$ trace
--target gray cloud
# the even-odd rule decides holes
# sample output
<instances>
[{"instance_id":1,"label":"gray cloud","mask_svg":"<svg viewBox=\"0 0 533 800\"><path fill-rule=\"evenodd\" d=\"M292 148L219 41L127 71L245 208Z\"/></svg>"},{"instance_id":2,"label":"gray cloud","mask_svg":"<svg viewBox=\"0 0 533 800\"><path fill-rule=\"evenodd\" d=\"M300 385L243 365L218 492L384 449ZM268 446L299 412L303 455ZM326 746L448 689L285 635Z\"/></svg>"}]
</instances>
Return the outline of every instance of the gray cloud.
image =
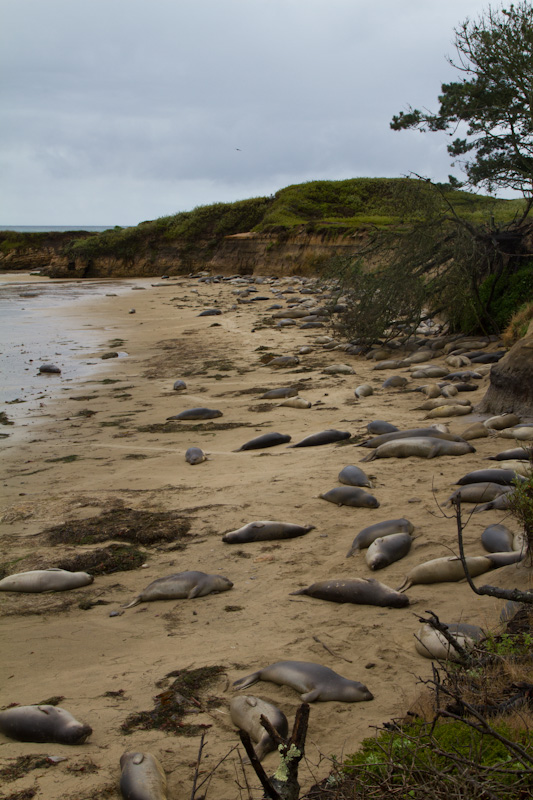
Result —
<instances>
[{"instance_id":1,"label":"gray cloud","mask_svg":"<svg viewBox=\"0 0 533 800\"><path fill-rule=\"evenodd\" d=\"M443 181L451 170L444 135L389 131L390 118L409 103L436 108L440 84L456 75L444 58L453 52L453 28L468 16L477 17L488 4L479 0L450 0L445 4L416 0L376 0L373 4L359 0L76 0L1 0L0 65L3 73L0 172L3 188L0 224L129 224L211 202L268 194L290 183L319 178L336 179L358 176L396 176L415 171Z\"/></svg>"}]
</instances>

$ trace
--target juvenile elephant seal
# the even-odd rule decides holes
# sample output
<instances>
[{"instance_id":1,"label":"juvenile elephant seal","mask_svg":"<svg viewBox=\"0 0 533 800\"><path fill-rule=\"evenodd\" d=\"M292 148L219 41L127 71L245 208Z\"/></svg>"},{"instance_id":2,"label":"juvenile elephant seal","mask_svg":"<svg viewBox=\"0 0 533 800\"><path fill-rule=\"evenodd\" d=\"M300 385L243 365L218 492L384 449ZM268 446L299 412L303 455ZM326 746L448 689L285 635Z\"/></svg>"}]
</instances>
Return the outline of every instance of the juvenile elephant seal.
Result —
<instances>
[{"instance_id":1,"label":"juvenile elephant seal","mask_svg":"<svg viewBox=\"0 0 533 800\"><path fill-rule=\"evenodd\" d=\"M468 440L480 438L485 438L489 436L489 432L482 422L477 422L467 428L461 435L464 440Z\"/></svg>"},{"instance_id":2,"label":"juvenile elephant seal","mask_svg":"<svg viewBox=\"0 0 533 800\"><path fill-rule=\"evenodd\" d=\"M365 397L373 395L373 388L369 383L363 384L357 387L354 391L355 396L359 399Z\"/></svg>"},{"instance_id":3,"label":"juvenile elephant seal","mask_svg":"<svg viewBox=\"0 0 533 800\"><path fill-rule=\"evenodd\" d=\"M39 366L39 373L44 374L61 374L61 369L55 365L50 363L46 363Z\"/></svg>"},{"instance_id":4,"label":"juvenile elephant seal","mask_svg":"<svg viewBox=\"0 0 533 800\"><path fill-rule=\"evenodd\" d=\"M476 470L468 473L459 479L456 483L458 485L465 485L474 483L489 482L506 486L511 486L514 481L519 481L523 480L522 476L517 475L515 471L502 468L495 468L493 469L486 469Z\"/></svg>"},{"instance_id":5,"label":"juvenile elephant seal","mask_svg":"<svg viewBox=\"0 0 533 800\"><path fill-rule=\"evenodd\" d=\"M455 404L442 404L431 410L425 415L425 419L432 419L466 415L472 413L472 406L469 404L465 405Z\"/></svg>"},{"instance_id":6,"label":"juvenile elephant seal","mask_svg":"<svg viewBox=\"0 0 533 800\"><path fill-rule=\"evenodd\" d=\"M514 448L508 449L499 453L495 456L486 457L490 460L502 461L515 460L530 461L533 456L533 448L529 447L522 447L518 448Z\"/></svg>"},{"instance_id":7,"label":"juvenile elephant seal","mask_svg":"<svg viewBox=\"0 0 533 800\"><path fill-rule=\"evenodd\" d=\"M515 535L503 524L494 524L485 528L481 535L481 543L485 550L490 553L512 552L515 549L514 546Z\"/></svg>"},{"instance_id":8,"label":"juvenile elephant seal","mask_svg":"<svg viewBox=\"0 0 533 800\"><path fill-rule=\"evenodd\" d=\"M467 441L457 442L426 436L401 439L388 442L374 449L371 454L362 459L363 463L379 458L395 458L416 457L429 459L440 456L459 456L476 451Z\"/></svg>"},{"instance_id":9,"label":"juvenile elephant seal","mask_svg":"<svg viewBox=\"0 0 533 800\"><path fill-rule=\"evenodd\" d=\"M205 596L211 593L216 593L229 590L233 587L233 583L225 577L197 571L187 571L163 577L155 580L151 583L130 603L123 608L130 608L141 603L161 600L188 599Z\"/></svg>"},{"instance_id":10,"label":"juvenile elephant seal","mask_svg":"<svg viewBox=\"0 0 533 800\"><path fill-rule=\"evenodd\" d=\"M226 543L245 543L259 541L264 541L295 538L304 535L316 527L312 525L303 526L291 523L264 520L251 522L240 528L227 533L222 537L222 541Z\"/></svg>"},{"instance_id":11,"label":"juvenile elephant seal","mask_svg":"<svg viewBox=\"0 0 533 800\"><path fill-rule=\"evenodd\" d=\"M165 774L159 762L150 752L125 752L120 759L121 774L120 783L120 790L124 800L167 800L167 782Z\"/></svg>"},{"instance_id":12,"label":"juvenile elephant seal","mask_svg":"<svg viewBox=\"0 0 533 800\"><path fill-rule=\"evenodd\" d=\"M490 430L494 430L498 431L514 427L515 426L520 423L520 418L515 414L510 413L491 417L485 420L483 424Z\"/></svg>"},{"instance_id":13,"label":"juvenile elephant seal","mask_svg":"<svg viewBox=\"0 0 533 800\"><path fill-rule=\"evenodd\" d=\"M13 574L0 580L0 591L34 593L64 591L92 584L95 578L86 572L72 572L57 568L51 568L44 570L36 570Z\"/></svg>"},{"instance_id":14,"label":"juvenile elephant seal","mask_svg":"<svg viewBox=\"0 0 533 800\"><path fill-rule=\"evenodd\" d=\"M400 593L412 586L418 584L430 584L444 582L454 582L466 578L463 565L460 559L452 556L434 559L418 565L409 571L402 585L397 589ZM465 558L470 577L475 577L492 569L493 564L487 556L475 556Z\"/></svg>"},{"instance_id":15,"label":"juvenile elephant seal","mask_svg":"<svg viewBox=\"0 0 533 800\"><path fill-rule=\"evenodd\" d=\"M56 743L72 745L82 744L92 733L92 729L89 725L78 722L70 712L58 706L48 705L31 705L27 706L18 706L0 712L0 731L5 735L18 741Z\"/></svg>"},{"instance_id":16,"label":"juvenile elephant seal","mask_svg":"<svg viewBox=\"0 0 533 800\"><path fill-rule=\"evenodd\" d=\"M329 668L312 662L298 661L281 661L259 670L233 683L234 689L244 689L260 680L269 681L279 685L286 685L298 691L303 702L309 703L315 701L329 701L356 702L368 700L372 700L373 696L364 684L343 677Z\"/></svg>"},{"instance_id":17,"label":"juvenile elephant seal","mask_svg":"<svg viewBox=\"0 0 533 800\"><path fill-rule=\"evenodd\" d=\"M460 437L449 433L441 428L446 426L438 427L433 427L409 429L403 431L399 431L378 435L359 444L358 446L374 449L381 445L389 442L407 438L429 437L446 439L452 441L463 441Z\"/></svg>"},{"instance_id":18,"label":"juvenile elephant seal","mask_svg":"<svg viewBox=\"0 0 533 800\"><path fill-rule=\"evenodd\" d=\"M314 446L318 446L348 439L352 436L349 432L345 432L333 429L329 429L309 436L297 443L288 446L292 448Z\"/></svg>"},{"instance_id":19,"label":"juvenile elephant seal","mask_svg":"<svg viewBox=\"0 0 533 800\"><path fill-rule=\"evenodd\" d=\"M304 595L331 602L359 604L398 608L407 606L409 602L407 596L374 579L365 578L343 579L330 579L317 582L306 588L292 592L291 595Z\"/></svg>"},{"instance_id":20,"label":"juvenile elephant seal","mask_svg":"<svg viewBox=\"0 0 533 800\"><path fill-rule=\"evenodd\" d=\"M298 394L298 389L295 387L282 387L270 390L269 390L264 393L260 396L260 399L281 399L293 397Z\"/></svg>"},{"instance_id":21,"label":"juvenile elephant seal","mask_svg":"<svg viewBox=\"0 0 533 800\"><path fill-rule=\"evenodd\" d=\"M286 738L288 734L288 722L284 713L274 705L254 696L248 695L239 695L230 700L230 715L233 723L239 728L247 733L256 745L255 751L260 762L266 754L277 749L277 745L262 725L260 720L261 716L266 717L282 738Z\"/></svg>"},{"instance_id":22,"label":"juvenile elephant seal","mask_svg":"<svg viewBox=\"0 0 533 800\"><path fill-rule=\"evenodd\" d=\"M411 534L414 530L414 527L410 521L404 518L383 521L367 527L361 530L354 539L350 549L347 554L347 558L351 556L362 549L368 547L377 539L381 537L385 537L399 533L407 533Z\"/></svg>"},{"instance_id":23,"label":"juvenile elephant seal","mask_svg":"<svg viewBox=\"0 0 533 800\"><path fill-rule=\"evenodd\" d=\"M498 568L518 563L524 559L527 551L518 549L511 552L495 552L487 554L487 558L491 561L493 568L497 569Z\"/></svg>"},{"instance_id":24,"label":"juvenile elephant seal","mask_svg":"<svg viewBox=\"0 0 533 800\"><path fill-rule=\"evenodd\" d=\"M466 503L482 503L492 501L501 495L512 491L512 487L506 486L500 484L488 482L483 483L469 483L461 487L455 491L447 498L446 505L450 505L454 504L459 500Z\"/></svg>"},{"instance_id":25,"label":"juvenile elephant seal","mask_svg":"<svg viewBox=\"0 0 533 800\"><path fill-rule=\"evenodd\" d=\"M368 432L373 435L381 435L400 431L397 427L390 423L382 420L375 420L369 423L368 423L366 427Z\"/></svg>"},{"instance_id":26,"label":"juvenile elephant seal","mask_svg":"<svg viewBox=\"0 0 533 800\"><path fill-rule=\"evenodd\" d=\"M367 487L372 488L372 485L369 479L362 469L353 465L348 465L339 472L338 478L339 482L349 486Z\"/></svg>"},{"instance_id":27,"label":"juvenile elephant seal","mask_svg":"<svg viewBox=\"0 0 533 800\"><path fill-rule=\"evenodd\" d=\"M186 389L187 387L186 382L182 380L179 379L174 382L173 386L173 390L176 391L181 391Z\"/></svg>"},{"instance_id":28,"label":"juvenile elephant seal","mask_svg":"<svg viewBox=\"0 0 533 800\"><path fill-rule=\"evenodd\" d=\"M185 459L189 464L194 465L202 463L207 460L207 456L204 451L200 448L196 447L188 448L185 454Z\"/></svg>"},{"instance_id":29,"label":"juvenile elephant seal","mask_svg":"<svg viewBox=\"0 0 533 800\"><path fill-rule=\"evenodd\" d=\"M380 504L378 500L372 495L364 491L362 488L354 486L337 487L319 495L318 497L339 506L346 506L368 508L378 508Z\"/></svg>"},{"instance_id":30,"label":"juvenile elephant seal","mask_svg":"<svg viewBox=\"0 0 533 800\"><path fill-rule=\"evenodd\" d=\"M382 383L382 388L403 388L408 384L408 379L402 376L395 375L388 378Z\"/></svg>"},{"instance_id":31,"label":"juvenile elephant seal","mask_svg":"<svg viewBox=\"0 0 533 800\"><path fill-rule=\"evenodd\" d=\"M299 409L306 409L311 408L312 405L310 401L306 400L302 397L296 396L297 397L292 397L285 400L279 404L279 407L289 407Z\"/></svg>"},{"instance_id":32,"label":"juvenile elephant seal","mask_svg":"<svg viewBox=\"0 0 533 800\"><path fill-rule=\"evenodd\" d=\"M280 356L269 360L267 363L267 366L277 368L281 368L294 366L298 365L300 360L297 356Z\"/></svg>"},{"instance_id":33,"label":"juvenile elephant seal","mask_svg":"<svg viewBox=\"0 0 533 800\"><path fill-rule=\"evenodd\" d=\"M511 428L499 431L499 436L503 438L510 438L515 439L519 441L533 441L533 426L523 426L519 427Z\"/></svg>"},{"instance_id":34,"label":"juvenile elephant seal","mask_svg":"<svg viewBox=\"0 0 533 800\"><path fill-rule=\"evenodd\" d=\"M473 513L479 513L491 510L508 510L510 507L510 498L513 492L505 492L495 498L495 499L478 506L474 509Z\"/></svg>"},{"instance_id":35,"label":"juvenile elephant seal","mask_svg":"<svg viewBox=\"0 0 533 800\"><path fill-rule=\"evenodd\" d=\"M425 623L419 629L415 637L415 646L418 653L427 658L433 658L437 660L445 660L460 661L461 657L456 649L448 641L441 632L434 629L429 623ZM482 629L478 626L461 623L444 623L451 634L464 649L470 649L483 635Z\"/></svg>"},{"instance_id":36,"label":"juvenile elephant seal","mask_svg":"<svg viewBox=\"0 0 533 800\"><path fill-rule=\"evenodd\" d=\"M409 533L397 533L384 537L380 537L374 540L368 549L365 558L367 565L373 570L381 569L403 558L410 550L412 543L412 539Z\"/></svg>"},{"instance_id":37,"label":"juvenile elephant seal","mask_svg":"<svg viewBox=\"0 0 533 800\"><path fill-rule=\"evenodd\" d=\"M291 436L275 432L269 432L246 442L239 448L235 452L266 448L286 443L291 441Z\"/></svg>"},{"instance_id":38,"label":"juvenile elephant seal","mask_svg":"<svg viewBox=\"0 0 533 800\"><path fill-rule=\"evenodd\" d=\"M202 407L188 409L178 414L166 418L167 420L201 420L217 418L223 415L221 411L219 410Z\"/></svg>"}]
</instances>

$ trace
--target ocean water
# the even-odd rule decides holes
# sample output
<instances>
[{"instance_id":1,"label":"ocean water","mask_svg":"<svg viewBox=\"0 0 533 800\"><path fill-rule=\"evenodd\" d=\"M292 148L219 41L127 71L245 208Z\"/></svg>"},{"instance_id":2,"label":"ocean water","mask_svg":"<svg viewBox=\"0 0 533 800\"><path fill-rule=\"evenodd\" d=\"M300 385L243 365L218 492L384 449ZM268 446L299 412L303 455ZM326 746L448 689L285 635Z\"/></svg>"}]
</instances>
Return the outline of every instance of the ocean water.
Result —
<instances>
[{"instance_id":1,"label":"ocean water","mask_svg":"<svg viewBox=\"0 0 533 800\"><path fill-rule=\"evenodd\" d=\"M26 233L49 232L85 231L90 232L101 232L114 227L113 225L105 226L69 225L71 226L19 226L1 225L0 223L0 231L12 231Z\"/></svg>"},{"instance_id":2,"label":"ocean water","mask_svg":"<svg viewBox=\"0 0 533 800\"><path fill-rule=\"evenodd\" d=\"M142 285L143 281L127 280L57 281L27 274L0 274L0 411L4 411L11 420L22 418L46 399L60 396L69 385L97 373L101 374L104 365L111 363L90 355L101 351L113 334L101 329L93 328L83 306L101 296L131 292L132 286ZM61 369L61 374L39 374L38 367L44 363L53 363ZM0 426L0 433L10 433L9 426ZM61 311L68 308L69 316L62 316ZM79 307L79 314L71 314Z\"/></svg>"}]
</instances>

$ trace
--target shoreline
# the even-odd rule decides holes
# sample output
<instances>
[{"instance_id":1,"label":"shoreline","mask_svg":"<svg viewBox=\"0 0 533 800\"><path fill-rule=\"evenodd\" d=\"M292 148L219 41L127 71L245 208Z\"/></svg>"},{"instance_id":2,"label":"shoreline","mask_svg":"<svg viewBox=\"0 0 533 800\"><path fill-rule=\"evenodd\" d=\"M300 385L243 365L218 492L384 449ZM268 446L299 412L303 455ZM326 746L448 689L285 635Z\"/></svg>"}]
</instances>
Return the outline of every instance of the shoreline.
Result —
<instances>
[{"instance_id":1,"label":"shoreline","mask_svg":"<svg viewBox=\"0 0 533 800\"><path fill-rule=\"evenodd\" d=\"M330 755L342 760L383 721L404 713L420 690L417 679L431 676L431 663L415 652L416 617L430 608L442 618L495 626L503 603L474 595L464 583L414 587L407 592L412 604L406 610L335 604L304 597L289 597L290 592L326 577L373 577L395 588L414 564L447 554L455 545L455 520L439 516L434 497L442 503L461 474L480 467L485 456L506 446L503 439L475 440L476 453L457 458L381 460L362 465L372 481L380 509L339 508L317 497L337 484L338 471L347 464L359 464L364 453L352 443L297 449L282 447L235 453L244 442L271 430L291 434L293 443L311 433L333 427L361 436L371 418L387 419L402 428L418 426L423 418L411 392L380 389L389 372L373 372L371 362L314 344L323 331L271 327L263 322L269 302L237 304L236 283L205 284L193 279L182 279L100 301L84 308L90 327L122 341L129 357L102 362L107 377L73 383L32 430L35 441L27 437L6 449L3 468L2 547L19 571L40 568L105 545L50 545L41 532L66 521L75 526L87 519L125 509L152 514L175 512L190 524L185 550L173 550L170 543L140 547L146 556L144 568L98 576L91 587L55 595L0 594L0 628L9 645L0 656L1 671L8 677L0 691L0 705L38 703L57 694L66 698L60 704L93 728L93 736L81 747L19 743L0 736L0 760L8 765L19 755L41 753L68 757L50 769L38 768L6 786L9 792L37 786L44 795L81 799L95 795L118 798L119 756L126 750L150 750L167 771L169 797L190 796L200 737L177 737L158 730L138 730L126 737L119 727L130 713L152 708L158 685L172 670L221 665L226 672L207 691L222 702L184 719L208 725L201 777L239 742L227 712L232 682L267 664L286 659L314 661L367 685L375 697L370 703L312 703L306 763L301 765L300 782L304 788L327 775ZM374 575L361 555L345 558L356 532L377 521L404 516L414 521L415 539L409 556ZM235 584L231 591L192 600L147 603L127 610L122 609L153 579L186 569L226 575ZM315 525L310 534L296 539L231 546L220 542L224 532L261 518ZM234 800L238 761L234 750L213 775L206 797ZM301 701L293 690L260 681L251 691L279 705L291 722ZM293 409L259 399L264 390L294 383L313 405L310 409ZM166 418L194 405L221 409L223 416L209 424L165 425ZM504 519L504 512L473 516L465 534L468 554L482 554L479 536L485 526ZM277 371L260 363L262 353L293 354L304 344L314 348L296 367ZM189 446L203 447L210 459L194 468L184 461ZM356 375L328 375L322 370L332 363L353 365ZM357 402L352 389L368 380L375 388L375 394ZM491 573L491 581L516 581L519 569L507 568ZM453 434L469 426L471 416L449 419ZM213 317L197 317L203 309L217 307L224 313ZM180 377L188 383L186 392L174 392L171 385ZM275 753L263 761L268 773L278 766ZM298 288L298 279L286 278L277 285ZM82 610L81 600L107 602ZM486 376L476 394L479 403L487 383ZM252 786L257 785L254 773L246 770Z\"/></svg>"}]
</instances>

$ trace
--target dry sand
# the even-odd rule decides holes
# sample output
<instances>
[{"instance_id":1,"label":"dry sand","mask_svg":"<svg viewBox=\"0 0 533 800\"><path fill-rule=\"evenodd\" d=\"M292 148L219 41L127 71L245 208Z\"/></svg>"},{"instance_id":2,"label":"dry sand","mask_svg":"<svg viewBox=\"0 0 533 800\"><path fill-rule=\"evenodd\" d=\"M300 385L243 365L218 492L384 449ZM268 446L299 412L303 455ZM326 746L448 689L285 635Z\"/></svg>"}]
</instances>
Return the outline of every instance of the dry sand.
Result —
<instances>
[{"instance_id":1,"label":"dry sand","mask_svg":"<svg viewBox=\"0 0 533 800\"><path fill-rule=\"evenodd\" d=\"M49 526L86 519L117 508L153 512L176 511L192 523L185 549L177 550L167 543L146 548L145 568L99 576L88 588L50 595L1 594L0 705L41 703L59 694L62 705L94 729L89 741L78 747L13 742L0 734L1 767L12 766L19 755L65 756L65 761L30 771L2 786L2 798L33 787L40 798L118 798L119 756L126 750L149 750L160 759L168 776L168 798L190 798L200 739L140 728L127 736L120 727L130 713L152 709L169 672L221 664L225 672L202 694L200 708L184 717L186 723L207 725L199 782L229 753L196 797L235 800L244 781L235 745L240 744L227 710L233 681L278 660L314 661L367 685L375 700L361 703L315 702L311 707L305 764L300 769L304 788L328 774L332 755L342 760L382 723L405 712L431 674L431 662L416 654L413 635L428 608L445 620L497 626L502 601L474 595L465 582L411 587L409 608L395 609L330 603L288 593L320 579L341 577L373 577L395 588L414 564L456 552L456 521L438 509L462 474L488 464L483 458L511 446L506 439L487 438L474 441L477 452L461 457L382 459L361 465L372 478L379 509L338 507L317 497L338 484L337 475L346 464L359 464L368 450L356 447L371 419L385 419L403 428L425 425L423 412L414 410L422 395L380 386L387 376L402 371L372 371L372 362L313 344L324 331L262 325L268 301L235 306L234 285L171 280L135 293L101 299L86 310L93 330L101 329L101 356L117 338L129 357L102 362L102 374L66 390L60 400L36 411L3 442L1 559L12 572L53 566L63 559L104 545L48 545L42 532ZM371 573L362 554L345 558L353 538L364 526L395 517L407 517L416 526L410 555L378 573ZM155 578L187 570L224 574L234 582L232 591L196 599L146 603L110 617ZM315 525L308 535L287 541L223 545L222 534L261 518ZM292 435L292 442L329 427L350 431L355 439L336 445L290 449L284 445L258 451L234 452L243 442L272 430ZM279 705L291 722L301 701L294 690L262 682L247 690ZM158 428L169 416L197 405L220 409L224 416L209 423L177 423L174 433ZM486 525L504 520L504 511L474 514L465 531L467 555L483 554L479 536ZM267 389L296 384L311 409L292 409L258 398ZM529 585L529 572L511 566L476 579L476 584ZM313 347L296 368L274 370L259 361L264 351L289 356L305 344ZM191 467L183 456L189 446L199 446L211 455L208 461ZM322 370L333 363L351 363L356 375L327 375ZM374 385L375 395L357 401L352 390L364 381ZM477 416L450 418L451 432L461 433ZM216 304L225 313L216 317L198 317L199 312ZM277 767L275 752L263 761L268 773ZM172 391L178 377L188 382L186 392ZM489 378L484 377L473 397L481 400ZM246 775L253 788L259 784L249 766ZM82 610L79 601L106 601ZM207 696L219 697L219 705L207 705ZM408 389L425 381L410 381Z\"/></svg>"}]
</instances>

